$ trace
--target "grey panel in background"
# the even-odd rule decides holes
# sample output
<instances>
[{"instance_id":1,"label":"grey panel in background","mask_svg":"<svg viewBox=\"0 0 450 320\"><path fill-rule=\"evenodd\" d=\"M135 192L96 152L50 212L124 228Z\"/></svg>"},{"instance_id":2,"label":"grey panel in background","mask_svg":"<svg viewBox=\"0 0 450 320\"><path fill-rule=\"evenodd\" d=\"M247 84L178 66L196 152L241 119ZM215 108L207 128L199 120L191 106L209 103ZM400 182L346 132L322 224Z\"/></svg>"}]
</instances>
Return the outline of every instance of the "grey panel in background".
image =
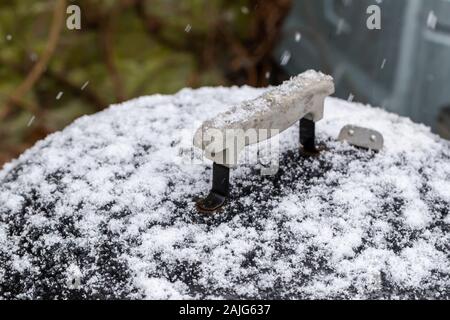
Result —
<instances>
[{"instance_id":1,"label":"grey panel in background","mask_svg":"<svg viewBox=\"0 0 450 320\"><path fill-rule=\"evenodd\" d=\"M294 7L284 26L284 37L276 54L281 56L285 50L291 52L291 59L284 67L289 74L294 75L312 68L321 70L334 75L336 82L337 96L345 99L351 95L355 96L355 100L383 107L399 114L411 117L415 121L429 125L444 136L448 123L442 124L442 116L438 126L438 118L444 107L450 106L450 0L384 0L380 5L382 12L382 30L369 30L366 26L368 6L378 3L371 0L294 0ZM438 21L435 29L429 28L426 23L431 12L436 15ZM295 35L298 31L302 34L301 41L295 42Z\"/></svg>"}]
</instances>

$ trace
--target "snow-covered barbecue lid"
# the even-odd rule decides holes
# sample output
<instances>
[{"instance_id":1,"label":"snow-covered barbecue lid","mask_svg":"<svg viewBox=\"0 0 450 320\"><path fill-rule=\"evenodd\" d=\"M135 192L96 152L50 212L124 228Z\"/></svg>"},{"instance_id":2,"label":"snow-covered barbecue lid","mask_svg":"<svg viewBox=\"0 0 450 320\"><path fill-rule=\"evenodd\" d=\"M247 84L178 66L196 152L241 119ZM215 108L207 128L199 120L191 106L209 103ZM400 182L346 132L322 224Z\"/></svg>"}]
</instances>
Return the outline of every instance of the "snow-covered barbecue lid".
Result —
<instances>
[{"instance_id":1,"label":"snow-covered barbecue lid","mask_svg":"<svg viewBox=\"0 0 450 320\"><path fill-rule=\"evenodd\" d=\"M158 95L140 98L79 119L64 130L41 141L0 171L0 298L361 298L450 298L450 146L425 127L379 109L330 98L326 100L324 119L317 124L317 139L326 144L328 150L313 158L302 158L298 151L298 128L294 126L280 135L280 171L274 176L261 176L253 165L242 165L232 171L230 200L221 213L207 217L199 215L195 207L195 199L209 190L211 167L176 161L187 132L193 132L204 121L242 101L255 98L263 93L263 88L219 88L185 89L172 96ZM358 149L336 140L341 128L349 123L378 130L384 135L385 147L378 153Z\"/></svg>"}]
</instances>

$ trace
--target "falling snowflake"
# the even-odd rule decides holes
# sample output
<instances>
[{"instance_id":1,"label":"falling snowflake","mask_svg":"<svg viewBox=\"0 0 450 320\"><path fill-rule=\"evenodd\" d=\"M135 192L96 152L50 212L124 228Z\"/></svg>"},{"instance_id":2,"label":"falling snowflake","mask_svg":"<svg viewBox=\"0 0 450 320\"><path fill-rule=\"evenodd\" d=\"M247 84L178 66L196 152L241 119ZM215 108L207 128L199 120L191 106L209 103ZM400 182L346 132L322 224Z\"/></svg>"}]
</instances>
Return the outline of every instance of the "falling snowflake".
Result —
<instances>
[{"instance_id":1,"label":"falling snowflake","mask_svg":"<svg viewBox=\"0 0 450 320\"><path fill-rule=\"evenodd\" d=\"M37 54L33 52L33 53L30 54L30 59L33 63L34 62L38 60L38 56Z\"/></svg>"},{"instance_id":2,"label":"falling snowflake","mask_svg":"<svg viewBox=\"0 0 450 320\"><path fill-rule=\"evenodd\" d=\"M428 15L427 22L427 26L431 29L435 29L438 21L438 19L434 12L435 11L430 11Z\"/></svg>"},{"instance_id":3,"label":"falling snowflake","mask_svg":"<svg viewBox=\"0 0 450 320\"><path fill-rule=\"evenodd\" d=\"M344 30L345 30L346 24L345 20L341 19L340 19L338 23L336 33L337 35L341 35Z\"/></svg>"},{"instance_id":4,"label":"falling snowflake","mask_svg":"<svg viewBox=\"0 0 450 320\"><path fill-rule=\"evenodd\" d=\"M350 94L347 100L350 102L353 102L354 98L354 95L350 93Z\"/></svg>"},{"instance_id":5,"label":"falling snowflake","mask_svg":"<svg viewBox=\"0 0 450 320\"><path fill-rule=\"evenodd\" d=\"M27 124L27 127L30 127L34 121L35 120L35 116L33 115L30 119Z\"/></svg>"},{"instance_id":6,"label":"falling snowflake","mask_svg":"<svg viewBox=\"0 0 450 320\"><path fill-rule=\"evenodd\" d=\"M283 66L287 65L289 62L291 58L291 53L288 51L284 51L281 57L281 62L279 63Z\"/></svg>"}]
</instances>

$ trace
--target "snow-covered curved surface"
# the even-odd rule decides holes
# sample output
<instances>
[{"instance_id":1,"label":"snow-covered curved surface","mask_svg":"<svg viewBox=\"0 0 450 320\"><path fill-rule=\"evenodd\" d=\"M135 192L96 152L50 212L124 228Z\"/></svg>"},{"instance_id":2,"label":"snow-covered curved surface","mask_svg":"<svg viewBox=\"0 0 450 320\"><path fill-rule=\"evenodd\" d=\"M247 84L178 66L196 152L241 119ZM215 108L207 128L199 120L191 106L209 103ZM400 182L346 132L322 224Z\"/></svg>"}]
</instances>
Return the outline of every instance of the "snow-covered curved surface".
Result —
<instances>
[{"instance_id":1,"label":"snow-covered curved surface","mask_svg":"<svg viewBox=\"0 0 450 320\"><path fill-rule=\"evenodd\" d=\"M78 120L61 132L50 135L0 171L0 298L385 298L450 298L450 145L431 133L428 128L380 110L331 98L326 101L325 119L317 124L318 137L329 149L317 158L301 158L298 154L298 127L293 127L281 135L281 170L275 177L261 177L252 166L241 166L232 172L233 197L222 213L210 218L200 218L195 209L194 198L209 191L210 168L175 161L182 140L205 120L244 100L256 98L263 90L245 87L241 88L205 88L197 90L183 90L176 95L143 97ZM378 129L385 137L385 149L377 154L357 149L335 141L340 129L348 123Z\"/></svg>"}]
</instances>

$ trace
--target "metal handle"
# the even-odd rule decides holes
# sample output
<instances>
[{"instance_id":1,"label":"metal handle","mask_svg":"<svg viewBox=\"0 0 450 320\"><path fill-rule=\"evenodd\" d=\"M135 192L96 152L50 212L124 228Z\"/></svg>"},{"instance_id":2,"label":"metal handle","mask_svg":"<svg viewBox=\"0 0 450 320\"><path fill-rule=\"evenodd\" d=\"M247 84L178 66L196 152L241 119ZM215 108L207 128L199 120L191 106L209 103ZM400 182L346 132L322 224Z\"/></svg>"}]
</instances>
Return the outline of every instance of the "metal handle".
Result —
<instances>
[{"instance_id":1,"label":"metal handle","mask_svg":"<svg viewBox=\"0 0 450 320\"><path fill-rule=\"evenodd\" d=\"M325 18L336 28L346 33L347 33L351 32L351 28L349 24L341 17L336 13L336 1L338 0L326 0L324 3L324 8Z\"/></svg>"},{"instance_id":2,"label":"metal handle","mask_svg":"<svg viewBox=\"0 0 450 320\"><path fill-rule=\"evenodd\" d=\"M206 121L196 132L194 138L194 145L206 152L205 156L214 162L213 171L213 184L212 189L208 197L196 204L200 211L207 212L215 211L224 204L229 192L229 181L224 182L221 177L229 178L229 168L237 166L239 155L246 146L261 142L278 134L300 121L300 142L306 152L312 153L316 152L315 143L315 123L323 118L324 110L324 101L326 97L334 93L334 83L332 77L310 70L285 82L280 86L270 90L254 100L244 102L227 112L220 114L213 119Z\"/></svg>"}]
</instances>

